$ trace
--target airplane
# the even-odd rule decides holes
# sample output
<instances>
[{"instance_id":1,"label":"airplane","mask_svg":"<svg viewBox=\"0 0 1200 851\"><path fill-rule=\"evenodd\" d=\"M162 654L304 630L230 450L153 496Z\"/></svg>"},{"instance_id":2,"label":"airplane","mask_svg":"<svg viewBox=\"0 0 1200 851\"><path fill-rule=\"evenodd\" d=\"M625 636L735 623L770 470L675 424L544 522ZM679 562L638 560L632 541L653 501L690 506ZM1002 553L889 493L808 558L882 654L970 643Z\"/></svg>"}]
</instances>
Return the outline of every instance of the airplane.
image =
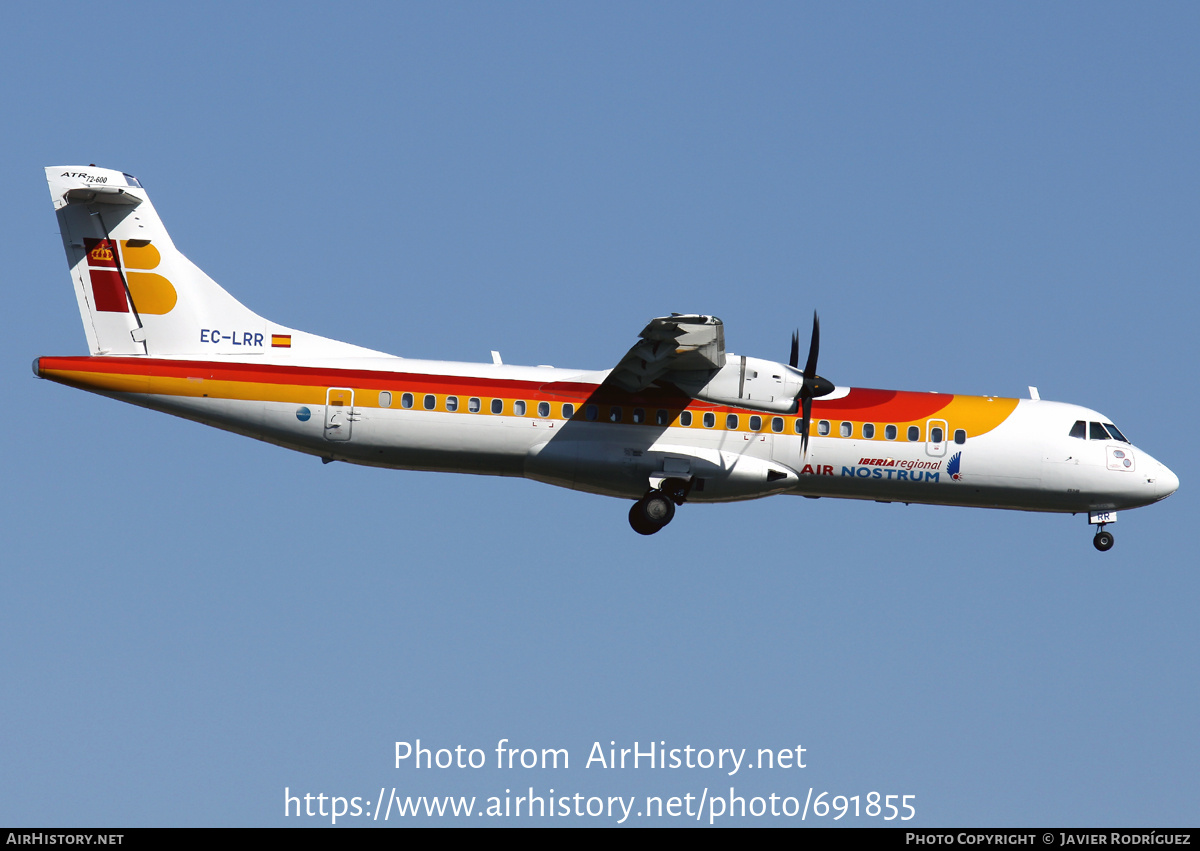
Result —
<instances>
[{"instance_id":1,"label":"airplane","mask_svg":"<svg viewBox=\"0 0 1200 851\"><path fill-rule=\"evenodd\" d=\"M1108 417L1086 407L1042 400L1032 386L1029 399L855 388L837 385L817 374L820 328L815 312L806 362L800 366L800 338L794 333L787 364L726 351L722 320L707 314L674 314L650 320L631 349L611 370L585 370L504 364L498 353L482 364L402 358L278 325L244 307L176 249L141 183L128 173L91 166L50 167L45 170L91 355L37 358L32 371L41 378L199 422L331 461L400 469L513 476L632 501L627 520L639 535L658 533L684 504L749 500L778 494L1086 514L1099 551L1111 549L1117 512L1161 501L1179 488L1176 474L1128 440Z\"/></svg>"}]
</instances>

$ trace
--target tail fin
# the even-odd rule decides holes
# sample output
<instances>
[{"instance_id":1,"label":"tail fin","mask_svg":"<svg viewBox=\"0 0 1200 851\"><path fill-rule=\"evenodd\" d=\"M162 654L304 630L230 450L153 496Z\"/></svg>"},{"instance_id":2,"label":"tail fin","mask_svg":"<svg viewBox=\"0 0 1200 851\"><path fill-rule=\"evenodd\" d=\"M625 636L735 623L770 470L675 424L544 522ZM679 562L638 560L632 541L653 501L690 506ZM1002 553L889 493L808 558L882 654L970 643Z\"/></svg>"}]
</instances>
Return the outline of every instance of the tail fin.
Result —
<instances>
[{"instance_id":1,"label":"tail fin","mask_svg":"<svg viewBox=\"0 0 1200 851\"><path fill-rule=\"evenodd\" d=\"M335 357L378 356L382 353L279 326L263 318L241 304L176 249L141 184L129 174L95 167L65 166L45 169L90 349L96 355L200 356Z\"/></svg>"}]
</instances>

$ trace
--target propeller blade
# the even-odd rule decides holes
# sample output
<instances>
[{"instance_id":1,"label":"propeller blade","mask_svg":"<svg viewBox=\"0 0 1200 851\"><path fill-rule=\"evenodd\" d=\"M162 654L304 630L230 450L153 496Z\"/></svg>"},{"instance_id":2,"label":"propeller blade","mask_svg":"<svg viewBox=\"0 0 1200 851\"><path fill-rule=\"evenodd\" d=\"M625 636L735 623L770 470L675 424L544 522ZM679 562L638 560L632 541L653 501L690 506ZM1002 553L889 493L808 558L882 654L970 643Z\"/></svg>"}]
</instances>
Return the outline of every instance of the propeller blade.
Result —
<instances>
[{"instance_id":1,"label":"propeller blade","mask_svg":"<svg viewBox=\"0 0 1200 851\"><path fill-rule=\"evenodd\" d=\"M819 319L815 310L814 313L813 328L808 358L804 372L805 379L810 379L816 377L816 371L819 347L820 337Z\"/></svg>"},{"instance_id":2,"label":"propeller blade","mask_svg":"<svg viewBox=\"0 0 1200 851\"><path fill-rule=\"evenodd\" d=\"M806 459L811 418L812 396L805 394L802 401L802 459Z\"/></svg>"},{"instance_id":3,"label":"propeller blade","mask_svg":"<svg viewBox=\"0 0 1200 851\"><path fill-rule=\"evenodd\" d=\"M806 458L810 432L813 399L830 394L836 389L833 383L819 376L816 371L818 360L820 340L820 329L818 313L814 311L812 332L807 362L802 373L802 382L796 398L802 413L801 421L802 457ZM798 371L799 345L799 335L797 330L792 336L789 366Z\"/></svg>"}]
</instances>

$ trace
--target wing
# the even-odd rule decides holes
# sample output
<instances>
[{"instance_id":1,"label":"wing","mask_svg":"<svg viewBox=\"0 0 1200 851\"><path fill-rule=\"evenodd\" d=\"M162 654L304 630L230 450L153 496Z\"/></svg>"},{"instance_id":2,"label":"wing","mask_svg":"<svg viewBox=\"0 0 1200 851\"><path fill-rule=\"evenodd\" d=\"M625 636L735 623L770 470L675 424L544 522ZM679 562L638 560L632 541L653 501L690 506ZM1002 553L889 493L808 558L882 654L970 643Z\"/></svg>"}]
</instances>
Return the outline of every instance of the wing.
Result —
<instances>
[{"instance_id":1,"label":"wing","mask_svg":"<svg viewBox=\"0 0 1200 851\"><path fill-rule=\"evenodd\" d=\"M683 314L672 314L671 316L652 319L640 334L641 340L629 350L613 370L606 381L630 392L637 392L644 389L668 372L683 371L706 372L722 368L725 364L725 350L722 320L714 316Z\"/></svg>"}]
</instances>

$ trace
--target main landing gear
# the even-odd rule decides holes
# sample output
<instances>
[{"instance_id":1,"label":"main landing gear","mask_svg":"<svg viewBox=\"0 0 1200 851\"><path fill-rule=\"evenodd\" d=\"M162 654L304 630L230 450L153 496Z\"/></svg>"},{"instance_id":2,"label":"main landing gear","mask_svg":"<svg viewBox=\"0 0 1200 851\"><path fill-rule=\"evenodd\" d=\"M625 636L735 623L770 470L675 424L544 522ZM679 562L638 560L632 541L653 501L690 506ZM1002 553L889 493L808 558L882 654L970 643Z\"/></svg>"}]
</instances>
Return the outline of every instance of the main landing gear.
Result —
<instances>
[{"instance_id":1,"label":"main landing gear","mask_svg":"<svg viewBox=\"0 0 1200 851\"><path fill-rule=\"evenodd\" d=\"M664 481L659 489L652 489L632 506L629 512L629 522L634 531L642 535L651 535L663 528L673 519L677 505L683 504L690 489L690 483L679 479L669 479Z\"/></svg>"},{"instance_id":2,"label":"main landing gear","mask_svg":"<svg viewBox=\"0 0 1200 851\"><path fill-rule=\"evenodd\" d=\"M1094 537L1093 544L1098 551L1105 552L1111 549L1114 544L1114 537L1112 533L1105 530L1102 524Z\"/></svg>"}]
</instances>

